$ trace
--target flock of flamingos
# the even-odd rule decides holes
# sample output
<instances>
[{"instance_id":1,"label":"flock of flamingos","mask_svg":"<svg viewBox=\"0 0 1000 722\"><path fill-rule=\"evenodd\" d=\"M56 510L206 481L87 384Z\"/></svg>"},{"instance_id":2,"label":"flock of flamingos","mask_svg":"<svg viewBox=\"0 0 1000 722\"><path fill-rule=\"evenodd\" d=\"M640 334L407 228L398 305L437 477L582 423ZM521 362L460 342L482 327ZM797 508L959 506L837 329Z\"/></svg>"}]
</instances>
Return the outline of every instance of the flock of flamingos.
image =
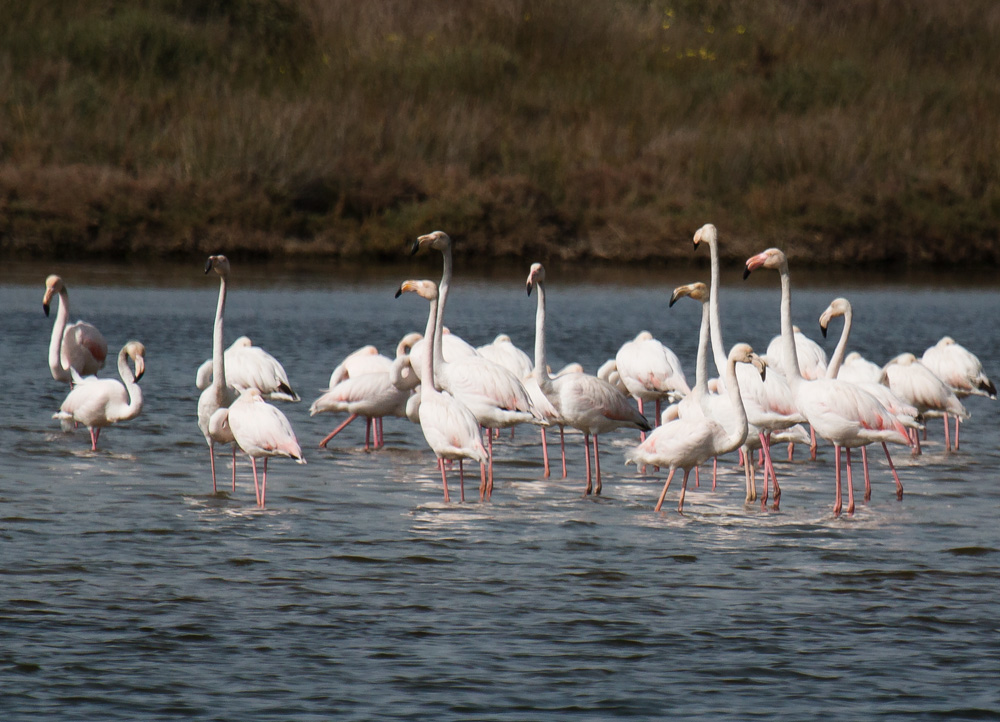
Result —
<instances>
[{"instance_id":1,"label":"flock of flamingos","mask_svg":"<svg viewBox=\"0 0 1000 722\"><path fill-rule=\"evenodd\" d=\"M586 494L602 492L598 437L621 427L640 429L641 442L626 452L626 462L669 470L655 508L659 512L676 471L684 471L677 509L682 511L690 471L737 449L744 464L747 502L757 500L756 466L763 468L763 505L772 491L776 509L781 492L771 459L772 441L809 443L814 460L817 436L835 447L836 496L833 513L842 513L841 446L846 450L849 513L855 511L850 449L861 448L866 500L870 494L867 446L881 444L901 499L903 492L887 444L906 445L917 455L925 418L944 417L945 448L952 451L948 416L954 417L954 449L958 450L960 422L969 415L960 399L973 394L996 399L996 389L973 354L947 336L918 357L904 352L881 367L852 352L844 358L852 323L852 307L844 298L835 299L819 319L824 335L832 318L844 317L840 340L831 358L791 324L791 280L785 253L773 247L747 259L744 277L761 268L779 272L781 292L781 333L761 356L744 342L725 350L719 317L719 253L716 227L708 223L694 234L694 246L708 245L711 255L711 281L675 288L669 305L686 296L702 304L695 384L690 388L675 354L645 331L626 344L593 376L574 363L553 376L546 362L545 268L532 264L525 288L537 298L534 361L503 335L478 350L446 330L443 320L452 274L452 242L441 230L417 238L411 252L432 248L444 256L442 281L407 280L395 294L413 293L429 302L426 331L403 337L392 360L368 345L347 356L332 374L328 390L311 405L310 413L347 412L349 417L321 442L321 447L356 418L366 418L366 447L382 445L382 417L399 415L419 424L440 469L445 502L450 500L447 474L456 461L464 502L464 460L480 463L480 501L491 497L493 485L493 439L498 430L526 423L540 427L545 477L550 474L546 427L559 428L563 478L566 474L564 427L582 431L586 456ZM258 505L265 506L268 457L283 456L305 464L299 443L286 416L270 400L298 400L279 361L245 337L224 348L224 313L230 264L222 254L209 257L204 273L216 272L220 280L211 359L198 370L198 424L209 448L213 487L216 491L215 444L231 445L234 492L237 447L250 457ZM68 295L62 279L50 275L42 302L47 315L54 296L60 301L48 351L52 377L72 387L55 416L67 431L80 423L89 429L93 451L103 427L136 417L142 410L143 343L130 340L118 353L119 380L96 377L107 357L107 344L95 326L81 321L68 325ZM650 402L655 410L652 425L643 412ZM708 378L711 354L719 378ZM264 459L260 481L257 465Z\"/></svg>"}]
</instances>

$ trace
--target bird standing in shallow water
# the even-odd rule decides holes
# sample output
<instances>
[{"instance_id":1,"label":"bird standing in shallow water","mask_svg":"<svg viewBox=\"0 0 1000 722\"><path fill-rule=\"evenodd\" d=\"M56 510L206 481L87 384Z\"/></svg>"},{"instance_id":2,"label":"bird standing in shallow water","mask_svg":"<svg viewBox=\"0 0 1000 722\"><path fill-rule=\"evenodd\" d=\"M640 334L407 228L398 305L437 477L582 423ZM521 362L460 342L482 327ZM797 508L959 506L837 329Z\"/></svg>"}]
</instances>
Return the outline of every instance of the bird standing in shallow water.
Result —
<instances>
[{"instance_id":1,"label":"bird standing in shallow water","mask_svg":"<svg viewBox=\"0 0 1000 722\"><path fill-rule=\"evenodd\" d=\"M51 299L57 295L59 299L59 308L54 323L50 342L48 359L51 373L55 380L70 383L74 382L72 371L83 377L96 374L105 364L107 353L107 343L100 331L90 323L80 321L67 325L69 314L69 302L67 289L62 279L57 275L50 275L46 280L46 289L43 299L43 308L45 315L49 316Z\"/></svg>"}]
</instances>

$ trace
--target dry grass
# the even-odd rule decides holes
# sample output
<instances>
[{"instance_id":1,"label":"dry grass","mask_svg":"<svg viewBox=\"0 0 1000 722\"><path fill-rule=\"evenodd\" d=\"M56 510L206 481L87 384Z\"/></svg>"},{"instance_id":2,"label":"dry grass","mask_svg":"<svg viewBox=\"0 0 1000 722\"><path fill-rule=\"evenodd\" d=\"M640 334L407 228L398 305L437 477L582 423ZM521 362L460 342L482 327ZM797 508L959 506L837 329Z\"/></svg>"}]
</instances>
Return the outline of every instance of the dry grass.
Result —
<instances>
[{"instance_id":1,"label":"dry grass","mask_svg":"<svg viewBox=\"0 0 1000 722\"><path fill-rule=\"evenodd\" d=\"M995 122L1000 106L1000 5L987 0L898 3L887 0L796 1L488 0L484 2L311 0L104 0L40 0L15 4L0 31L0 187L0 239L7 254L140 256L187 255L221 247L234 255L313 254L334 257L396 257L406 237L440 227L460 238L467 253L515 257L643 261L688 258L692 231L708 220L720 226L730 258L742 257L767 245L782 245L815 262L997 263L1000 259L1000 125Z\"/></svg>"}]
</instances>

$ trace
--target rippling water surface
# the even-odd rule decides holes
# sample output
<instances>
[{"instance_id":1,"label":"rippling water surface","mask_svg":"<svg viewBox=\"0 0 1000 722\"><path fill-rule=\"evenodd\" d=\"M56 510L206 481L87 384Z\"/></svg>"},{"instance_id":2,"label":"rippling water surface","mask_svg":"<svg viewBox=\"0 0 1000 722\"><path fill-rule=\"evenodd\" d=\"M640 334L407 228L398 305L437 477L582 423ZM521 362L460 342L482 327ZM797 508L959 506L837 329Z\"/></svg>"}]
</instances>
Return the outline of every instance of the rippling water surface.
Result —
<instances>
[{"instance_id":1,"label":"rippling water surface","mask_svg":"<svg viewBox=\"0 0 1000 722\"><path fill-rule=\"evenodd\" d=\"M651 511L664 477L622 466L631 431L603 438L604 496L583 499L582 437L569 435L569 479L542 479L536 432L524 429L497 442L497 486L491 503L443 504L435 462L418 429L404 420L385 420L386 449L366 454L360 422L320 450L315 445L342 417L308 415L308 408L343 355L368 342L388 354L405 331L423 329L427 304L414 296L392 299L402 275L353 279L242 272L235 265L227 313L227 339L246 334L280 358L304 402L282 405L305 449L308 465L272 461L267 510L256 509L248 463L240 460L238 492L212 495L205 444L196 425L195 369L210 353L217 282L194 267L188 277L64 268L74 313L99 326L116 352L131 337L147 345L146 406L140 418L105 431L92 454L85 429L64 435L51 417L67 391L47 374L46 353L51 326L39 307L47 268L8 273L0 287L5 382L0 470L0 716L5 720L647 719L992 718L1000 717L998 415L996 402L971 398L959 454L944 455L940 421L932 422L922 458L895 451L906 496L897 502L885 461L873 453L873 497L852 516L833 517L832 449L821 445L818 462L778 462L784 492L780 512L745 504L734 455L722 461L719 488L690 489L683 517L672 491L661 515ZM1000 378L1000 298L995 289L846 283L795 289L795 322L818 341L817 317L835 295L847 295L856 307L853 347L879 363L906 349L919 353L947 332L979 355L993 380ZM698 277L570 283L549 273L550 362L555 367L577 359L591 372L636 332L646 328L678 352L693 383L698 307L686 301L666 310L671 287ZM478 346L503 331L531 352L535 297L526 298L522 278L475 280L458 275L446 324ZM744 284L730 271L722 297L726 341L746 340L762 351L778 329L778 277L762 270ZM438 268L429 260L404 275L435 276Z\"/></svg>"}]
</instances>

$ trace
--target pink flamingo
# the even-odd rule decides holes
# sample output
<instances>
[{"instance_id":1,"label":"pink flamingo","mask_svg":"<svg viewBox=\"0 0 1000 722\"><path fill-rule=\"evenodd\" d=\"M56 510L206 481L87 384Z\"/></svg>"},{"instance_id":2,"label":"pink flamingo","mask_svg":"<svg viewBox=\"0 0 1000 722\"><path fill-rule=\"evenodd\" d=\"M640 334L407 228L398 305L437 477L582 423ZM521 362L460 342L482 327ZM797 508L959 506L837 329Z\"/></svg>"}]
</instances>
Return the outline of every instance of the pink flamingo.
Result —
<instances>
[{"instance_id":1,"label":"pink flamingo","mask_svg":"<svg viewBox=\"0 0 1000 722\"><path fill-rule=\"evenodd\" d=\"M240 396L229 406L227 418L232 434L240 448L250 457L254 475L255 491L258 506L264 509L266 498L267 462L271 456L288 457L301 464L305 464L300 445L288 420L280 410L265 400L261 391L255 387L241 391ZM257 458L264 458L262 481L258 483Z\"/></svg>"},{"instance_id":2,"label":"pink flamingo","mask_svg":"<svg viewBox=\"0 0 1000 722\"><path fill-rule=\"evenodd\" d=\"M730 403L736 414L737 426L730 431L708 415L689 414L656 428L643 443L626 453L626 463L669 467L669 473L654 510L659 512L677 468L683 469L684 477L677 510L682 513L689 471L709 459L735 450L745 441L748 431L748 422L741 397L736 371L736 363L750 363L761 375L765 375L765 365L748 344L740 343L733 347L728 357L725 374ZM699 369L707 375L707 352L703 351Z\"/></svg>"},{"instance_id":3,"label":"pink flamingo","mask_svg":"<svg viewBox=\"0 0 1000 722\"><path fill-rule=\"evenodd\" d=\"M529 296L533 288L538 288L536 320L535 359L533 375L540 388L558 412L557 424L574 427L584 433L586 459L587 483L584 495L601 493L602 485L600 473L598 436L624 426L634 427L647 432L651 428L647 420L629 402L628 397L606 381L584 373L569 373L552 378L548 373L545 348L545 270L541 264L533 263L527 281L527 291ZM591 435L593 440L595 474L591 473L590 442Z\"/></svg>"},{"instance_id":4,"label":"pink flamingo","mask_svg":"<svg viewBox=\"0 0 1000 722\"><path fill-rule=\"evenodd\" d=\"M64 431L70 430L75 423L85 424L90 433L93 451L97 451L97 442L102 428L118 422L133 419L141 413L143 406L143 395L137 383L144 374L144 361L145 349L142 343L133 340L125 344L118 355L118 370L122 381L111 379L100 379L95 376L80 377L76 375L74 386L61 405L60 410L52 416L60 421ZM128 359L132 360L135 367L134 373L128 364Z\"/></svg>"},{"instance_id":5,"label":"pink flamingo","mask_svg":"<svg viewBox=\"0 0 1000 722\"><path fill-rule=\"evenodd\" d=\"M236 444L228 423L223 423L224 415L218 418L212 423L213 416L221 410L227 409L236 398L238 393L227 383L224 350L224 312L227 294L227 281L231 265L224 255L212 255L206 261L205 274L214 269L220 278L220 286L213 332L213 348L211 385L202 391L198 403L198 425L204 436L210 451L210 459L213 487L213 495L217 493L214 447L216 443L232 445L232 488L235 493L236 486Z\"/></svg>"},{"instance_id":6,"label":"pink flamingo","mask_svg":"<svg viewBox=\"0 0 1000 722\"><path fill-rule=\"evenodd\" d=\"M49 317L51 297L58 295L59 307L53 326L48 357L51 374L55 380L73 384L72 370L81 376L90 376L96 374L105 364L108 349L106 341L100 331L90 323L79 321L68 325L69 309L68 293L64 281L57 275L49 275L45 283L46 288L43 300L43 308L45 315Z\"/></svg>"},{"instance_id":7,"label":"pink flamingo","mask_svg":"<svg viewBox=\"0 0 1000 722\"><path fill-rule=\"evenodd\" d=\"M481 439L477 418L465 405L449 394L440 392L435 385L434 361L432 354L425 354L422 360L424 366L420 388L419 422L426 441L437 457L437 464L441 473L445 503L450 500L444 460L459 460L461 502L464 501L464 477L463 460L470 459L479 462L481 475L480 500L484 501L486 490L486 464L488 456ZM404 282L396 293L397 298L403 293L412 292L429 301L429 315L424 339L433 345L438 315L438 288L433 282L408 280Z\"/></svg>"},{"instance_id":8,"label":"pink flamingo","mask_svg":"<svg viewBox=\"0 0 1000 722\"><path fill-rule=\"evenodd\" d=\"M225 352L225 362L227 370L227 383L238 391L250 388L257 388L265 399L298 402L300 398L290 385L287 374L280 362L262 348L253 345L251 339L244 335L235 340ZM199 389L203 390L211 384L212 359L209 359L202 364L197 373L196 384Z\"/></svg>"},{"instance_id":9,"label":"pink flamingo","mask_svg":"<svg viewBox=\"0 0 1000 722\"><path fill-rule=\"evenodd\" d=\"M983 371L982 364L978 357L949 336L944 336L936 344L924 351L921 362L950 387L959 399L972 395L988 397L995 400L997 396L996 387ZM961 417L955 416L954 450L959 451L959 428ZM947 413L943 414L946 431L948 422Z\"/></svg>"},{"instance_id":10,"label":"pink flamingo","mask_svg":"<svg viewBox=\"0 0 1000 722\"><path fill-rule=\"evenodd\" d=\"M943 414L951 414L959 418L969 418L969 413L951 388L912 354L907 352L899 355L888 362L883 368L884 377L890 389L900 398L915 407L920 415L925 417ZM945 451L951 451L947 422L945 428ZM914 454L921 453L918 434L914 433Z\"/></svg>"},{"instance_id":11,"label":"pink flamingo","mask_svg":"<svg viewBox=\"0 0 1000 722\"><path fill-rule=\"evenodd\" d=\"M854 512L853 485L851 475L850 448L877 442L908 444L906 429L875 397L856 386L836 379L805 380L800 373L791 319L791 286L787 258L781 250L773 247L747 259L744 278L759 267L778 271L781 279L781 328L783 342L783 363L796 406L819 435L834 444L836 465L836 497L833 514L839 515L842 508L840 448L846 447L849 498L847 510L849 514Z\"/></svg>"},{"instance_id":12,"label":"pink flamingo","mask_svg":"<svg viewBox=\"0 0 1000 722\"><path fill-rule=\"evenodd\" d=\"M684 375L679 359L674 352L652 336L649 331L641 331L634 339L623 344L617 352L615 359L618 376L632 397L636 399L640 414L644 414L644 402L651 401L655 402L655 425L660 416L662 401L675 402L687 395L691 390Z\"/></svg>"}]
</instances>

